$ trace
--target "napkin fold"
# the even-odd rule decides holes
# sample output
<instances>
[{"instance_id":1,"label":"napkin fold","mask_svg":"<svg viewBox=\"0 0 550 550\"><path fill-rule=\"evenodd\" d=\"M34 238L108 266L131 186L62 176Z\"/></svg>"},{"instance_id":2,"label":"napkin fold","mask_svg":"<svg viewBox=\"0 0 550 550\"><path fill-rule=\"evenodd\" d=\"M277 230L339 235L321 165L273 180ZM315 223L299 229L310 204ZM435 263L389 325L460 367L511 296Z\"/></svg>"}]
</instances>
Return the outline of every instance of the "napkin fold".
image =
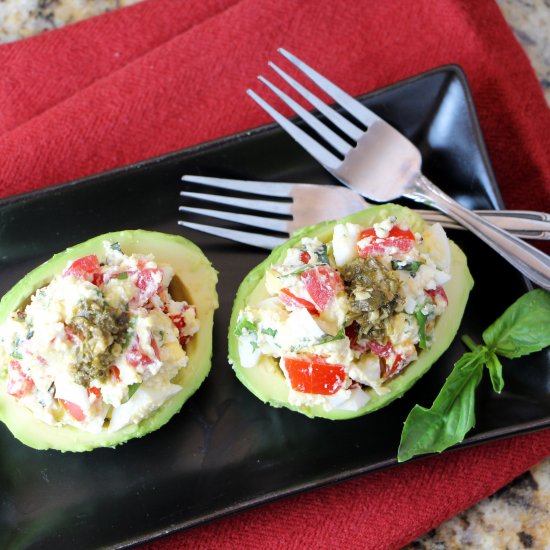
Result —
<instances>
[{"instance_id":1,"label":"napkin fold","mask_svg":"<svg viewBox=\"0 0 550 550\"><path fill-rule=\"evenodd\" d=\"M341 2L326 0L148 0L140 4L26 40L0 47L0 158L4 159L0 179L0 197L24 192L120 166L271 122L244 94L279 46L291 50L353 94L361 94L446 63L459 63L468 76L489 152L507 207L550 211L550 112L528 60L493 0L419 0L413 3L398 0ZM550 430L538 433L448 453L296 496L165 538L150 546L156 548L327 548L398 548L498 489L550 453Z\"/></svg>"}]
</instances>

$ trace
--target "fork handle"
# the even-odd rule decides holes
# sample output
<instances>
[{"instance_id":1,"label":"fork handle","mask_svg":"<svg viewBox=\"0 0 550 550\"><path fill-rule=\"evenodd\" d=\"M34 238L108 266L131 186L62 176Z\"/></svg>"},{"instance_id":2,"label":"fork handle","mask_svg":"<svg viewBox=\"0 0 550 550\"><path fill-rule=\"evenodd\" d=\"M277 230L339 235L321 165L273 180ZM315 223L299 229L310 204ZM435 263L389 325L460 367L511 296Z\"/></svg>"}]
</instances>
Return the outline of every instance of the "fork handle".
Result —
<instances>
[{"instance_id":1,"label":"fork handle","mask_svg":"<svg viewBox=\"0 0 550 550\"><path fill-rule=\"evenodd\" d=\"M525 276L533 282L546 290L550 290L550 257L536 248L464 207L442 191L423 175L419 175L407 192L405 196L418 202L434 207L450 216L485 242L502 256Z\"/></svg>"}]
</instances>

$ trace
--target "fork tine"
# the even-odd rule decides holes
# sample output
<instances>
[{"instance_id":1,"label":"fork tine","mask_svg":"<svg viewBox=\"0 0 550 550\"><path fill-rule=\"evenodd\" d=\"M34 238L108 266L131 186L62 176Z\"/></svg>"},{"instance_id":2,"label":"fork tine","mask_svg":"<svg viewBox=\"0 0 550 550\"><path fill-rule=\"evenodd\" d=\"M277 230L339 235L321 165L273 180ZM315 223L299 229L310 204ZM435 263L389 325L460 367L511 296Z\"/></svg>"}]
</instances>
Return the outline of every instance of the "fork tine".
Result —
<instances>
[{"instance_id":1,"label":"fork tine","mask_svg":"<svg viewBox=\"0 0 550 550\"><path fill-rule=\"evenodd\" d=\"M364 131L359 128L345 118L306 88L272 62L268 62L268 65L274 70L291 86L297 91L320 112L341 130L351 138L356 141L363 135Z\"/></svg>"},{"instance_id":2,"label":"fork tine","mask_svg":"<svg viewBox=\"0 0 550 550\"><path fill-rule=\"evenodd\" d=\"M286 215L291 215L290 207L291 203L271 201L265 201L259 200L225 196L184 191L180 191L180 195L183 197L188 197L214 203L233 206L277 214Z\"/></svg>"},{"instance_id":3,"label":"fork tine","mask_svg":"<svg viewBox=\"0 0 550 550\"><path fill-rule=\"evenodd\" d=\"M221 219L243 224L259 228L288 233L287 227L288 221L274 218L268 218L261 216L242 214L224 211L184 206L180 206L179 211L209 216L217 219Z\"/></svg>"},{"instance_id":4,"label":"fork tine","mask_svg":"<svg viewBox=\"0 0 550 550\"><path fill-rule=\"evenodd\" d=\"M305 74L326 93L358 120L368 127L380 119L374 112L367 108L351 96L345 92L295 56L283 48L279 48L278 52L290 61L294 65Z\"/></svg>"},{"instance_id":5,"label":"fork tine","mask_svg":"<svg viewBox=\"0 0 550 550\"><path fill-rule=\"evenodd\" d=\"M246 93L262 108L294 139L312 156L320 163L328 168L336 170L341 163L340 159L312 138L305 132L287 119L253 91L249 89Z\"/></svg>"},{"instance_id":6,"label":"fork tine","mask_svg":"<svg viewBox=\"0 0 550 550\"><path fill-rule=\"evenodd\" d=\"M292 188L296 184L288 183L276 183L260 181L240 180L193 175L183 175L182 181L210 186L221 189L274 197L291 197Z\"/></svg>"},{"instance_id":7,"label":"fork tine","mask_svg":"<svg viewBox=\"0 0 550 550\"><path fill-rule=\"evenodd\" d=\"M300 105L284 92L276 86L260 75L258 79L267 86L288 106L292 109L312 128L322 137L344 156L352 149L352 146L340 137L327 126Z\"/></svg>"},{"instance_id":8,"label":"fork tine","mask_svg":"<svg viewBox=\"0 0 550 550\"><path fill-rule=\"evenodd\" d=\"M257 234L235 230L210 226L206 225L188 222L178 221L178 224L189 228L216 236L225 238L250 245L271 250L272 249L284 243L288 239L273 236Z\"/></svg>"}]
</instances>

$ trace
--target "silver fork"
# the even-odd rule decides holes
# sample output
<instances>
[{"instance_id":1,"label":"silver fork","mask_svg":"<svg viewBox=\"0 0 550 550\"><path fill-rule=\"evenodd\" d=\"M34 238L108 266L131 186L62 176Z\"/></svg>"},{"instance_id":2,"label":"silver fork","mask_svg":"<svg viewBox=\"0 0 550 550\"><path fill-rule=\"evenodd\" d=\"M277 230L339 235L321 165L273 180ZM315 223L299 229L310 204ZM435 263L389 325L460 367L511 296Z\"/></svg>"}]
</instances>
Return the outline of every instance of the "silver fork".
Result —
<instances>
[{"instance_id":1,"label":"silver fork","mask_svg":"<svg viewBox=\"0 0 550 550\"><path fill-rule=\"evenodd\" d=\"M179 211L197 215L226 220L256 228L268 229L290 235L298 229L308 225L332 219L338 219L372 206L353 190L340 186L315 184L250 181L194 175L183 175L182 181L198 185L200 190L204 187L216 189L216 194L188 190L179 192L182 197L196 201L206 202L207 206L216 205L229 205L254 211L261 215L236 213L225 210L184 205L179 207ZM534 239L550 239L550 214L532 211L507 211L485 210L478 213L490 217L497 224L523 238ZM270 249L284 242L285 238L271 237L257 233L229 229L205 224L179 220L179 224L204 232L252 245ZM465 229L447 216L437 211L416 209L416 212L430 223L439 222L448 228ZM249 198L224 195L219 190L252 194L267 197L272 200L260 200ZM266 216L273 213L292 217L290 219L279 219ZM284 201L274 201L279 198L290 200Z\"/></svg>"},{"instance_id":2,"label":"silver fork","mask_svg":"<svg viewBox=\"0 0 550 550\"><path fill-rule=\"evenodd\" d=\"M301 106L289 96L262 76L258 78L267 86L311 128L341 156L334 155L329 149L286 118L251 89L246 92L331 174L343 183L359 192L368 199L378 202L385 202L405 197L438 209L447 214L488 244L529 279L543 288L550 290L550 258L539 250L460 205L426 178L421 171L422 160L419 150L405 137L373 112L293 55L283 49L277 50L354 118L367 128L367 132L345 118L274 64L268 63L285 81L338 128L354 145L343 138Z\"/></svg>"}]
</instances>

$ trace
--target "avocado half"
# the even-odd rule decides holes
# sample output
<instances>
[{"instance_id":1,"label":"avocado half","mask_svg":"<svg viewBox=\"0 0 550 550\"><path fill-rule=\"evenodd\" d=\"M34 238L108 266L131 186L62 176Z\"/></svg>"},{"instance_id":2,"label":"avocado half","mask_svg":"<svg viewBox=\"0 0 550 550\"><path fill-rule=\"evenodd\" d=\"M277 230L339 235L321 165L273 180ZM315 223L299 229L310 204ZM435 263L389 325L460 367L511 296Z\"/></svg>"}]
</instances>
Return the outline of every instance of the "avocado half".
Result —
<instances>
[{"instance_id":1,"label":"avocado half","mask_svg":"<svg viewBox=\"0 0 550 550\"><path fill-rule=\"evenodd\" d=\"M385 406L395 399L402 396L419 378L425 374L450 345L458 330L473 282L464 253L451 240L451 280L444 286L449 302L447 309L437 320L432 339L432 345L429 349L420 351L418 358L399 374L384 384L392 390L383 396L377 394L371 389L365 390L371 398L365 406L356 411L342 410L334 410L327 412L322 406L302 407L298 408L289 403L289 388L276 360L270 357L263 356L255 367L245 368L241 366L238 350L238 337L234 335L239 312L248 305L253 306L268 297L264 282L265 271L272 265L283 261L288 249L298 244L303 237L317 237L323 242L330 241L335 224L349 222L368 227L391 216L396 216L397 223L404 222L415 232L423 230L427 225L425 221L411 209L392 204L385 205L375 206L337 221L324 222L304 228L295 233L288 242L278 247L260 264L249 273L240 285L234 302L229 329L229 360L239 380L255 395L264 402L276 407L286 407L311 417L321 417L331 419L348 419L364 415Z\"/></svg>"},{"instance_id":2,"label":"avocado half","mask_svg":"<svg viewBox=\"0 0 550 550\"><path fill-rule=\"evenodd\" d=\"M0 325L5 322L11 312L25 305L31 295L64 269L68 261L94 253L102 257L104 241L118 242L125 254L153 254L156 262L170 264L174 269L175 274L169 289L174 299L187 301L196 306L200 329L187 344L188 363L172 382L184 388L137 425L129 425L113 433L89 433L70 426L51 426L35 418L32 412L7 393L7 364L0 364L0 418L17 439L34 449L52 449L77 452L86 451L99 447L113 447L134 438L141 437L163 426L179 411L184 403L199 387L209 372L211 365L213 317L219 301L216 293L217 273L199 248L191 242L180 236L142 230L127 230L98 236L55 255L26 275L0 300Z\"/></svg>"}]
</instances>

